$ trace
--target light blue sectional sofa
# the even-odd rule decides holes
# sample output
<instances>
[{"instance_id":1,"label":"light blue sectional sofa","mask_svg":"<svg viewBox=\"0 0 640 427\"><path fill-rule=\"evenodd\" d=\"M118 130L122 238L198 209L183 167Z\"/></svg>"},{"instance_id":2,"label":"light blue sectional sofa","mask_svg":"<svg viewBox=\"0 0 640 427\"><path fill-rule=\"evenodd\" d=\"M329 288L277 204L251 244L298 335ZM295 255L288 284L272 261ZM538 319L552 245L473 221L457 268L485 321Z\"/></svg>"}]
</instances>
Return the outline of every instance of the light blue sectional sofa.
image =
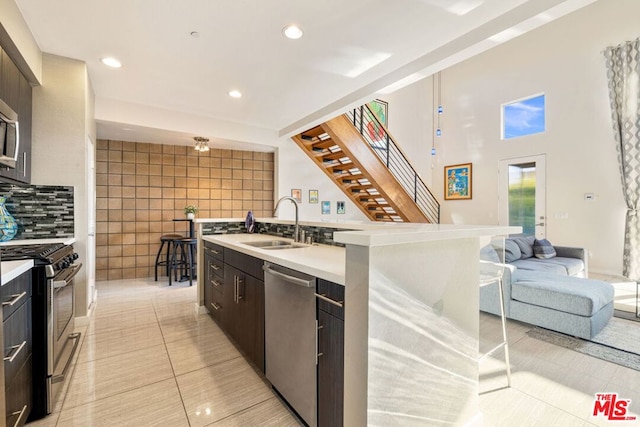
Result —
<instances>
[{"instance_id":1,"label":"light blue sectional sofa","mask_svg":"<svg viewBox=\"0 0 640 427\"><path fill-rule=\"evenodd\" d=\"M534 236L519 236L505 239L505 266L503 279L506 317L585 339L591 339L604 327L613 315L613 306L614 290L611 284L603 281L588 279L587 251L582 248L564 247L554 246L556 255L549 258L539 259L533 255ZM480 288L480 310L497 315L500 314L497 283ZM482 251L494 260L499 261L497 253L491 253L492 247L485 247Z\"/></svg>"}]
</instances>

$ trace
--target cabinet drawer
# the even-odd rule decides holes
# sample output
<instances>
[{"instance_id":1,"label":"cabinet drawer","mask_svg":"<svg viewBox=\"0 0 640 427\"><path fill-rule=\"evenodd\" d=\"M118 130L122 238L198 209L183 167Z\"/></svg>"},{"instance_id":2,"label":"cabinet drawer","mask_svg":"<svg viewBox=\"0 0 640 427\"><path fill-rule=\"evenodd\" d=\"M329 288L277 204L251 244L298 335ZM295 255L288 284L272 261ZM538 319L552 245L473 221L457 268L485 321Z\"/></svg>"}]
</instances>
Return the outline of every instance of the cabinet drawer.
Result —
<instances>
[{"instance_id":1,"label":"cabinet drawer","mask_svg":"<svg viewBox=\"0 0 640 427\"><path fill-rule=\"evenodd\" d=\"M222 246L206 241L205 240L204 245L205 254L217 259L223 261L224 257L224 249Z\"/></svg>"},{"instance_id":2,"label":"cabinet drawer","mask_svg":"<svg viewBox=\"0 0 640 427\"><path fill-rule=\"evenodd\" d=\"M224 293L224 279L218 275L216 274L211 274L209 278L209 284L212 288L214 290L222 294Z\"/></svg>"},{"instance_id":3,"label":"cabinet drawer","mask_svg":"<svg viewBox=\"0 0 640 427\"><path fill-rule=\"evenodd\" d=\"M6 394L6 426L21 426L25 424L26 420L30 413L32 406L32 398L33 394L32 383L32 359L30 355L18 372L16 377L12 383L7 385Z\"/></svg>"},{"instance_id":4,"label":"cabinet drawer","mask_svg":"<svg viewBox=\"0 0 640 427\"><path fill-rule=\"evenodd\" d=\"M224 264L219 260L211 257L207 257L207 264L209 281L212 285L214 289L216 289L220 292L222 292L222 286L224 274Z\"/></svg>"},{"instance_id":5,"label":"cabinet drawer","mask_svg":"<svg viewBox=\"0 0 640 427\"><path fill-rule=\"evenodd\" d=\"M31 271L29 271L24 273L0 287L0 298L2 302L3 312L3 320L5 320L31 297Z\"/></svg>"},{"instance_id":6,"label":"cabinet drawer","mask_svg":"<svg viewBox=\"0 0 640 427\"><path fill-rule=\"evenodd\" d=\"M230 265L264 282L264 272L262 268L264 261L260 259L235 251L227 249L225 252L225 263Z\"/></svg>"},{"instance_id":7,"label":"cabinet drawer","mask_svg":"<svg viewBox=\"0 0 640 427\"><path fill-rule=\"evenodd\" d=\"M31 302L31 298L29 298L26 303L21 305L4 323L4 358L5 384L9 384L17 374L19 369L24 363L32 351Z\"/></svg>"},{"instance_id":8,"label":"cabinet drawer","mask_svg":"<svg viewBox=\"0 0 640 427\"><path fill-rule=\"evenodd\" d=\"M221 294L213 292L211 296L211 301L208 301L207 309L208 309L214 319L221 325L223 324L224 308L224 302Z\"/></svg>"},{"instance_id":9,"label":"cabinet drawer","mask_svg":"<svg viewBox=\"0 0 640 427\"><path fill-rule=\"evenodd\" d=\"M336 303L334 304L321 298L317 298L318 305L318 309L326 312L343 320L344 320L344 302L345 290L344 286L322 279L317 279L317 294L327 298ZM338 306L339 303L342 307Z\"/></svg>"}]
</instances>

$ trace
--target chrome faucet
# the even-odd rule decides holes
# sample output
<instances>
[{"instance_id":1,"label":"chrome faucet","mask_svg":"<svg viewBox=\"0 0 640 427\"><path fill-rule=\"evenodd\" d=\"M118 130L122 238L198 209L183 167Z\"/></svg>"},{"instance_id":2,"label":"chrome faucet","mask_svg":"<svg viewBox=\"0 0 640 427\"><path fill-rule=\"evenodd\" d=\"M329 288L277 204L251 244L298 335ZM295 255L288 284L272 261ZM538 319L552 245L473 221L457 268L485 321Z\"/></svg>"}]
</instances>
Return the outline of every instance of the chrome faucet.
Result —
<instances>
[{"instance_id":1,"label":"chrome faucet","mask_svg":"<svg viewBox=\"0 0 640 427\"><path fill-rule=\"evenodd\" d=\"M284 196L279 199L276 204L274 211L274 216L276 216L280 203L284 200L289 200L294 204L295 208L295 217L294 240L296 242L300 242L299 227L299 223L298 204L296 200L292 197L288 196Z\"/></svg>"}]
</instances>

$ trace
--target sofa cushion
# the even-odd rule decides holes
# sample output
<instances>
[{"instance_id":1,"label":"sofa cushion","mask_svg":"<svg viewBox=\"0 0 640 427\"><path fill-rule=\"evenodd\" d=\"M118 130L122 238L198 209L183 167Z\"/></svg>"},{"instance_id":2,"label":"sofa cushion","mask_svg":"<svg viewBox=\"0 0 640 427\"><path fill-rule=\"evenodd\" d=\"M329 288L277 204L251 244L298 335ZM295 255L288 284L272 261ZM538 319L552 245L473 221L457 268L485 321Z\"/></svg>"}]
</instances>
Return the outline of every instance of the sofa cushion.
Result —
<instances>
[{"instance_id":1,"label":"sofa cushion","mask_svg":"<svg viewBox=\"0 0 640 427\"><path fill-rule=\"evenodd\" d=\"M549 260L543 260L535 258L529 258L527 259L523 259L517 260L511 263L512 265L516 266L519 270L523 270L535 272L556 274L562 276L568 276L567 269L562 265L557 263L553 263L547 262Z\"/></svg>"},{"instance_id":2,"label":"sofa cushion","mask_svg":"<svg viewBox=\"0 0 640 427\"><path fill-rule=\"evenodd\" d=\"M505 262L509 263L521 259L521 252L519 247L515 241L508 237L505 241Z\"/></svg>"},{"instance_id":3,"label":"sofa cushion","mask_svg":"<svg viewBox=\"0 0 640 427\"><path fill-rule=\"evenodd\" d=\"M524 270L544 272L559 274L565 276L569 275L574 276L579 274L584 271L584 263L581 259L561 257L554 257L549 259L544 259L532 258L517 260L511 263L519 269Z\"/></svg>"},{"instance_id":4,"label":"sofa cushion","mask_svg":"<svg viewBox=\"0 0 640 427\"><path fill-rule=\"evenodd\" d=\"M515 237L510 237L509 239L513 240L518 246L521 252L521 259L531 258L534 254L533 249L533 245L535 241L535 236L517 236Z\"/></svg>"},{"instance_id":5,"label":"sofa cushion","mask_svg":"<svg viewBox=\"0 0 640 427\"><path fill-rule=\"evenodd\" d=\"M552 258L544 260L540 260L544 263L555 264L563 266L566 270L566 273L571 276L575 276L584 271L585 264L582 259L562 257L557 256Z\"/></svg>"},{"instance_id":6,"label":"sofa cushion","mask_svg":"<svg viewBox=\"0 0 640 427\"><path fill-rule=\"evenodd\" d=\"M613 286L606 282L595 280L522 270L518 270L514 273L511 294L513 299L521 302L549 308L560 311L583 316L591 316L596 313L602 308L613 301L614 291Z\"/></svg>"},{"instance_id":7,"label":"sofa cushion","mask_svg":"<svg viewBox=\"0 0 640 427\"><path fill-rule=\"evenodd\" d=\"M539 239L541 240L535 239L533 246L533 250L534 254L537 258L546 259L551 258L556 256L556 252L551 243L546 239Z\"/></svg>"}]
</instances>

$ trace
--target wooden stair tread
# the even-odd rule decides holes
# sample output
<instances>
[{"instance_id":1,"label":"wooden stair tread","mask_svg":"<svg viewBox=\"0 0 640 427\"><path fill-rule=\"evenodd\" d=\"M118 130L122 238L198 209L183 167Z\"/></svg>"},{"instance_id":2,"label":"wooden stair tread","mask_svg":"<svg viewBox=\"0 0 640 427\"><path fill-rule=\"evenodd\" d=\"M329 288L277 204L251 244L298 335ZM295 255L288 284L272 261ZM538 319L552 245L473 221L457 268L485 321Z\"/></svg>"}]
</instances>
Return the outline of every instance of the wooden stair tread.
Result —
<instances>
[{"instance_id":1,"label":"wooden stair tread","mask_svg":"<svg viewBox=\"0 0 640 427\"><path fill-rule=\"evenodd\" d=\"M318 125L300 134L301 139L305 140L309 140L314 138L318 138L321 135L326 133L326 132L321 125Z\"/></svg>"}]
</instances>

